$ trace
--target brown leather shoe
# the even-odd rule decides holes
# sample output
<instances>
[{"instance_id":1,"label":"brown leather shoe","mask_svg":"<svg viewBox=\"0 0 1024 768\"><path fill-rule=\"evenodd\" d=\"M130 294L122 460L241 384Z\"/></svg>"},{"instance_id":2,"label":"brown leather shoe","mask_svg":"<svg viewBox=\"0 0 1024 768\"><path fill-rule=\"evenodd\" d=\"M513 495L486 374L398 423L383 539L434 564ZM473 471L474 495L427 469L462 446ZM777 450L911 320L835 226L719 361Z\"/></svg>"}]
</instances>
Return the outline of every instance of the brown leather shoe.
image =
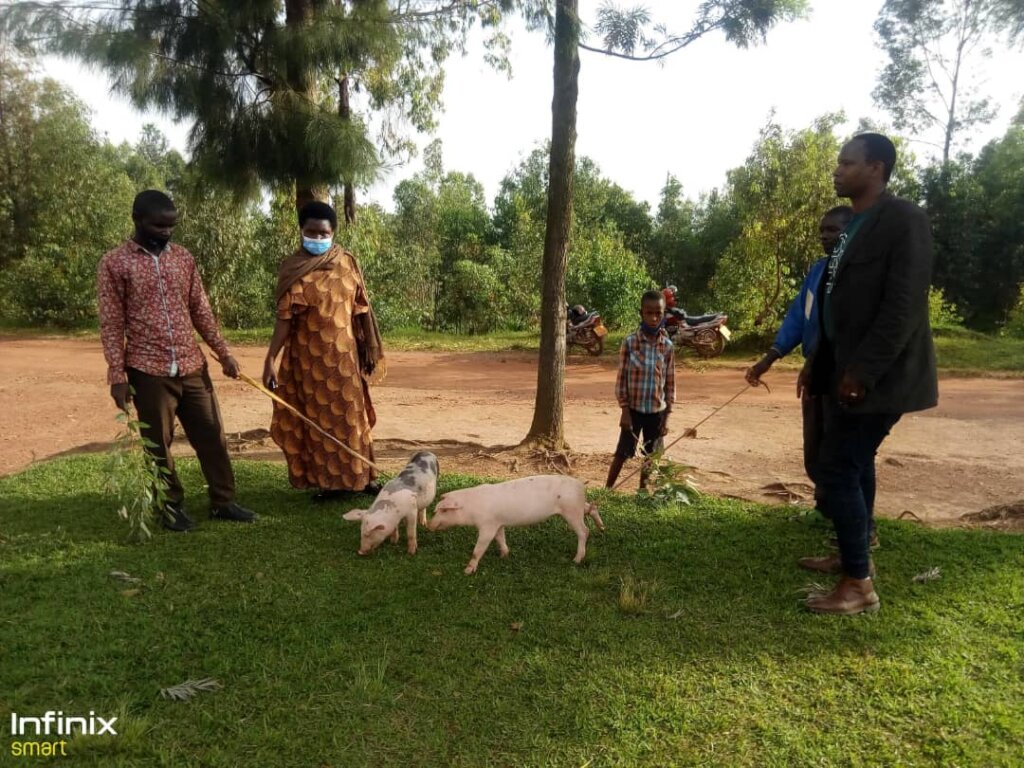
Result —
<instances>
[{"instance_id":1,"label":"brown leather shoe","mask_svg":"<svg viewBox=\"0 0 1024 768\"><path fill-rule=\"evenodd\" d=\"M798 560L798 565L803 569L815 572L837 575L842 573L842 568L841 557L839 553L834 553L826 556L816 557L803 557ZM869 560L869 574L872 579L875 575L875 568L873 560Z\"/></svg>"},{"instance_id":2,"label":"brown leather shoe","mask_svg":"<svg viewBox=\"0 0 1024 768\"><path fill-rule=\"evenodd\" d=\"M880 609L880 600L873 587L872 579L855 579L843 576L831 593L809 598L806 603L808 610L817 613L835 615L855 615L863 613L874 613Z\"/></svg>"}]
</instances>

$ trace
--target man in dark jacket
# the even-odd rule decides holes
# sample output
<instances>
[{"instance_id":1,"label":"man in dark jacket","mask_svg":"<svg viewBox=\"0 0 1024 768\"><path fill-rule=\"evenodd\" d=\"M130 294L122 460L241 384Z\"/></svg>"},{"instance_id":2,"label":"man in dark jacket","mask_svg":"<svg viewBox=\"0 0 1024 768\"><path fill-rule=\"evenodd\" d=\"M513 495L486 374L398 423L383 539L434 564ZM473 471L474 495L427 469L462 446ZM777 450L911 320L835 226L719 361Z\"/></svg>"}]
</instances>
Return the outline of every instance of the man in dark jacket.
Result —
<instances>
[{"instance_id":1,"label":"man in dark jacket","mask_svg":"<svg viewBox=\"0 0 1024 768\"><path fill-rule=\"evenodd\" d=\"M827 265L819 291L821 334L817 349L808 359L798 381L799 392L806 388L823 397L825 424L819 471L827 511L834 523L839 546L838 555L800 559L800 566L815 571L842 575L833 592L809 599L808 606L813 612L848 615L878 610L879 600L872 583L873 567L869 553L869 528L875 496L875 455L880 445L903 414L935 407L938 398L936 365L928 314L928 296L933 258L930 226L926 213L912 203L889 194L886 188L896 161L896 149L886 137L872 133L859 134L843 146L833 176L837 195L850 198L854 213Z\"/></svg>"}]
</instances>

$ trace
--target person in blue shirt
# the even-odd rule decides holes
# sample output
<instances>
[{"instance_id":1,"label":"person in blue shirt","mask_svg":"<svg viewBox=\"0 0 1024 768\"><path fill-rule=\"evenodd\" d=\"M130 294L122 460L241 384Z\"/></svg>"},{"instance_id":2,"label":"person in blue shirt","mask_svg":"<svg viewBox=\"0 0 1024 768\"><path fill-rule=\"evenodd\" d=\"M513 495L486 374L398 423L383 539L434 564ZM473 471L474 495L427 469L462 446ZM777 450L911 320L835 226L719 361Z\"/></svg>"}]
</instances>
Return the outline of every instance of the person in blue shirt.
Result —
<instances>
[{"instance_id":1,"label":"person in blue shirt","mask_svg":"<svg viewBox=\"0 0 1024 768\"><path fill-rule=\"evenodd\" d=\"M824 215L819 225L820 241L826 255L812 265L796 298L791 305L770 349L760 360L746 371L746 380L754 387L777 360L784 357L800 345L804 356L810 355L816 346L819 332L819 306L817 292L829 259L843 231L851 220L853 213L851 206L836 206ZM807 475L815 485L815 502L819 510L824 509L820 502L817 466L823 430L823 415L821 398L804 391L798 392L802 404L804 464Z\"/></svg>"}]
</instances>

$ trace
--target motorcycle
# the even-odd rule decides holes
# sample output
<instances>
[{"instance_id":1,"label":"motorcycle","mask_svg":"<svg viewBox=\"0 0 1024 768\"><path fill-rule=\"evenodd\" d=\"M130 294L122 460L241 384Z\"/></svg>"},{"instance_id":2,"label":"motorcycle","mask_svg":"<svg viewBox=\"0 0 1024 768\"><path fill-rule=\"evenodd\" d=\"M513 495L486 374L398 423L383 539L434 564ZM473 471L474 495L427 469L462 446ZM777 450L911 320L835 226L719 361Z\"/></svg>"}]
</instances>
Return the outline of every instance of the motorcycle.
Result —
<instances>
[{"instance_id":1,"label":"motorcycle","mask_svg":"<svg viewBox=\"0 0 1024 768\"><path fill-rule=\"evenodd\" d=\"M689 316L682 309L672 308L667 310L666 331L673 343L680 347L691 347L700 358L708 359L721 355L732 333L726 325L728 318L724 313L715 313L699 316Z\"/></svg>"},{"instance_id":2,"label":"motorcycle","mask_svg":"<svg viewBox=\"0 0 1024 768\"><path fill-rule=\"evenodd\" d=\"M604 346L604 340L608 332L602 321L598 312L594 311L588 312L580 304L573 307L567 307L566 338L567 348L574 344L584 347L591 356L598 356L602 353Z\"/></svg>"}]
</instances>

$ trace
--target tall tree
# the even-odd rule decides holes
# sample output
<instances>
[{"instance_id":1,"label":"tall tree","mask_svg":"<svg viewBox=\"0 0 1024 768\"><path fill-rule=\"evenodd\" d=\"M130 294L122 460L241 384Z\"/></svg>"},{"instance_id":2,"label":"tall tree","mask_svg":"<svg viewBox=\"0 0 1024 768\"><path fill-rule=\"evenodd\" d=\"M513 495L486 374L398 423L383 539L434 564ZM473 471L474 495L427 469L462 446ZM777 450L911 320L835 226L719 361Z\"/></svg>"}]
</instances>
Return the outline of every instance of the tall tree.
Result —
<instances>
[{"instance_id":1,"label":"tall tree","mask_svg":"<svg viewBox=\"0 0 1024 768\"><path fill-rule=\"evenodd\" d=\"M95 319L94 269L101 254L126 236L130 223L126 218L135 191L117 150L96 136L89 124L87 109L69 91L51 79L35 79L24 63L12 60L0 48L0 315L25 323L77 326Z\"/></svg>"},{"instance_id":2,"label":"tall tree","mask_svg":"<svg viewBox=\"0 0 1024 768\"><path fill-rule=\"evenodd\" d=\"M979 185L973 159L968 156L962 156L928 166L921 175L923 197L932 227L935 259L932 279L935 286L943 291L944 296L958 307L966 323L971 326L986 325L990 328L994 319L992 311L993 286L985 282L984 275L988 255L980 247L987 209L984 191Z\"/></svg>"},{"instance_id":3,"label":"tall tree","mask_svg":"<svg viewBox=\"0 0 1024 768\"><path fill-rule=\"evenodd\" d=\"M1007 32L1012 43L1024 42L1024 0L998 0L996 11L999 23Z\"/></svg>"},{"instance_id":4,"label":"tall tree","mask_svg":"<svg viewBox=\"0 0 1024 768\"><path fill-rule=\"evenodd\" d=\"M86 1L71 3L18 3L4 12L4 25L16 32L17 41L103 67L114 76L115 87L128 95L138 108L154 107L194 122L189 138L193 161L207 178L219 180L244 193L253 194L263 185L294 184L297 207L312 198L326 199L328 186L346 177L370 178L378 165L375 150L361 121L341 119L320 91L317 73L341 71L353 57L353 48L361 55L380 59L391 55L398 41L385 0L367 0L341 5L321 0L245 0L226 2L182 3L178 0Z\"/></svg>"},{"instance_id":5,"label":"tall tree","mask_svg":"<svg viewBox=\"0 0 1024 768\"><path fill-rule=\"evenodd\" d=\"M949 162L959 137L968 134L972 127L992 121L997 111L980 89L981 67L991 54L988 44L994 42L998 33L1005 31L1012 37L1016 35L1023 17L1013 6L1020 0L886 0L875 24L879 45L888 55L888 63L880 73L873 95L877 103L891 113L896 128L923 134L937 129L942 139L935 143L941 150L941 161Z\"/></svg>"},{"instance_id":6,"label":"tall tree","mask_svg":"<svg viewBox=\"0 0 1024 768\"><path fill-rule=\"evenodd\" d=\"M186 165L184 158L175 150L171 149L165 136L151 122L143 125L140 138L134 146L123 144L120 149L126 171L138 190L153 188L177 192L179 186L185 173Z\"/></svg>"},{"instance_id":7,"label":"tall tree","mask_svg":"<svg viewBox=\"0 0 1024 768\"><path fill-rule=\"evenodd\" d=\"M696 203L682 197L682 186L676 178L670 175L664 187L655 220L648 266L657 283L662 286L674 283L680 290L680 300L685 308L693 314L711 310L710 286L716 265L729 244L739 235L740 221L731 197L716 190L702 195Z\"/></svg>"},{"instance_id":8,"label":"tall tree","mask_svg":"<svg viewBox=\"0 0 1024 768\"><path fill-rule=\"evenodd\" d=\"M817 227L822 215L838 203L830 178L840 146L832 130L844 119L840 113L820 117L809 129L788 133L772 118L762 130L754 150L743 165L728 172L729 195L735 207L740 225L738 236L729 244L717 266L714 281L715 299L728 309L731 322L744 329L756 329L767 335L773 332L785 309L812 263L822 256Z\"/></svg>"},{"instance_id":9,"label":"tall tree","mask_svg":"<svg viewBox=\"0 0 1024 768\"><path fill-rule=\"evenodd\" d=\"M780 21L796 18L806 10L806 0L706 0L701 3L691 29L682 34L669 34L660 26L649 34L650 16L643 8L621 10L607 3L599 10L598 29L604 37L604 49L580 44L580 23L577 0L556 0L554 32L554 90L552 102L552 135L548 195L549 199L542 272L541 342L538 369L538 383L533 420L523 445L561 449L565 445L563 420L565 353L565 304L564 287L567 250L572 218L579 63L579 48L634 60L659 60L684 48L713 31L723 31L727 40L741 47L763 40L768 30Z\"/></svg>"},{"instance_id":10,"label":"tall tree","mask_svg":"<svg viewBox=\"0 0 1024 768\"><path fill-rule=\"evenodd\" d=\"M194 124L189 140L193 163L208 177L250 196L262 187L294 184L297 206L312 198L327 199L329 186L344 185L347 216L354 216L354 186L374 178L382 159L412 148L399 123L405 122L420 130L431 128L444 80L440 65L452 51L461 48L474 22L496 29L506 14L518 9L531 19L544 0L214 0L184 3L177 0L72 0L65 2L21 2L0 11L0 26L23 45L96 64L113 75L115 86L141 108L156 107ZM497 31L489 39L488 60L507 67L507 39ZM367 94L361 111L351 102L353 92Z\"/></svg>"},{"instance_id":11,"label":"tall tree","mask_svg":"<svg viewBox=\"0 0 1024 768\"><path fill-rule=\"evenodd\" d=\"M936 247L935 283L959 307L968 326L989 332L1000 325L1015 302L1019 285L1024 281L1024 108L1023 104L1004 136L987 144L976 159L962 157L941 166L929 168L923 177L928 213L934 225Z\"/></svg>"},{"instance_id":12,"label":"tall tree","mask_svg":"<svg viewBox=\"0 0 1024 768\"><path fill-rule=\"evenodd\" d=\"M550 153L547 215L542 265L541 337L538 370L538 381L533 420L525 442L560 449L564 446L565 323L566 319L565 286L566 260L572 217L578 87L578 77L580 66L578 0L556 0L554 35L554 57L551 148Z\"/></svg>"}]
</instances>

